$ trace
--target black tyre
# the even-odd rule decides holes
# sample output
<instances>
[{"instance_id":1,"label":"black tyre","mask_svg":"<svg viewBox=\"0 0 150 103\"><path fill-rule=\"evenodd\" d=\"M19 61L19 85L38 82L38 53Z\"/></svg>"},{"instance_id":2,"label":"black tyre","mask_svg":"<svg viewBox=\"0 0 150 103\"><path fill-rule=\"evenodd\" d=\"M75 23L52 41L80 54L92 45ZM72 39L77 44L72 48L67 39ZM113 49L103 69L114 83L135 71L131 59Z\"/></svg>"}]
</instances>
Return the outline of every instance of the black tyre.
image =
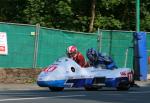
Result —
<instances>
[{"instance_id":1,"label":"black tyre","mask_svg":"<svg viewBox=\"0 0 150 103\"><path fill-rule=\"evenodd\" d=\"M98 89L99 88L93 87L84 87L86 91L97 91Z\"/></svg>"},{"instance_id":2,"label":"black tyre","mask_svg":"<svg viewBox=\"0 0 150 103\"><path fill-rule=\"evenodd\" d=\"M117 88L118 91L125 91L129 90L131 86L130 83L120 83Z\"/></svg>"},{"instance_id":3,"label":"black tyre","mask_svg":"<svg viewBox=\"0 0 150 103\"><path fill-rule=\"evenodd\" d=\"M63 91L64 89L64 87L49 87L50 90L54 92L57 91L55 92L59 91Z\"/></svg>"}]
</instances>

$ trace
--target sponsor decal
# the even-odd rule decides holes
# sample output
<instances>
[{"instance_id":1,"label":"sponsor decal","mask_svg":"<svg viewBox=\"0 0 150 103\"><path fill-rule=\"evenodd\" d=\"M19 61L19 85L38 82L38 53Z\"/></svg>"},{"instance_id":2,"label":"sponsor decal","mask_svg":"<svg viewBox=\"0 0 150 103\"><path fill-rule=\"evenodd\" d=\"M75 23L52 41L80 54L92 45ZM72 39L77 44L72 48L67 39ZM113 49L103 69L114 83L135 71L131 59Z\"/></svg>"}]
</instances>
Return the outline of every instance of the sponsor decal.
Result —
<instances>
[{"instance_id":1,"label":"sponsor decal","mask_svg":"<svg viewBox=\"0 0 150 103\"><path fill-rule=\"evenodd\" d=\"M0 46L0 51L4 51L3 52L5 51L5 46Z\"/></svg>"},{"instance_id":2,"label":"sponsor decal","mask_svg":"<svg viewBox=\"0 0 150 103\"><path fill-rule=\"evenodd\" d=\"M133 79L133 73L132 72L122 71L124 72L120 72L121 77L128 77L129 81L132 81Z\"/></svg>"},{"instance_id":3,"label":"sponsor decal","mask_svg":"<svg viewBox=\"0 0 150 103\"><path fill-rule=\"evenodd\" d=\"M65 83L65 85L64 83L65 87L71 88L72 86L73 88L74 83Z\"/></svg>"},{"instance_id":4,"label":"sponsor decal","mask_svg":"<svg viewBox=\"0 0 150 103\"><path fill-rule=\"evenodd\" d=\"M53 72L56 68L57 70L57 65L52 65L48 67L43 70L45 72Z\"/></svg>"},{"instance_id":5,"label":"sponsor decal","mask_svg":"<svg viewBox=\"0 0 150 103\"><path fill-rule=\"evenodd\" d=\"M6 32L0 32L0 54L5 55L9 54L8 53L7 42L7 37Z\"/></svg>"},{"instance_id":6,"label":"sponsor decal","mask_svg":"<svg viewBox=\"0 0 150 103\"><path fill-rule=\"evenodd\" d=\"M120 72L122 78L123 77L127 77L127 75L126 71L122 71L124 72Z\"/></svg>"}]
</instances>

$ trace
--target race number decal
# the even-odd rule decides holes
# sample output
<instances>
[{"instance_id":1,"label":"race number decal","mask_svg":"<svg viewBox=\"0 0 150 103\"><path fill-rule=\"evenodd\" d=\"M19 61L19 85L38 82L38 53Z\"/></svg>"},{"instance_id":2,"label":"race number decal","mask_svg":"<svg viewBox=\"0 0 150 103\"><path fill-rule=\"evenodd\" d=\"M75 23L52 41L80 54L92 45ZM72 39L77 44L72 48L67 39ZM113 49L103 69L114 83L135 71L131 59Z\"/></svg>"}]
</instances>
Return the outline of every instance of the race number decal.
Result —
<instances>
[{"instance_id":1,"label":"race number decal","mask_svg":"<svg viewBox=\"0 0 150 103\"><path fill-rule=\"evenodd\" d=\"M46 72L52 72L58 67L56 65L52 65L47 68L42 71Z\"/></svg>"},{"instance_id":2,"label":"race number decal","mask_svg":"<svg viewBox=\"0 0 150 103\"><path fill-rule=\"evenodd\" d=\"M124 72L120 72L122 78L123 77L126 77L130 80L128 81L133 81L133 72L129 72L123 71Z\"/></svg>"}]
</instances>

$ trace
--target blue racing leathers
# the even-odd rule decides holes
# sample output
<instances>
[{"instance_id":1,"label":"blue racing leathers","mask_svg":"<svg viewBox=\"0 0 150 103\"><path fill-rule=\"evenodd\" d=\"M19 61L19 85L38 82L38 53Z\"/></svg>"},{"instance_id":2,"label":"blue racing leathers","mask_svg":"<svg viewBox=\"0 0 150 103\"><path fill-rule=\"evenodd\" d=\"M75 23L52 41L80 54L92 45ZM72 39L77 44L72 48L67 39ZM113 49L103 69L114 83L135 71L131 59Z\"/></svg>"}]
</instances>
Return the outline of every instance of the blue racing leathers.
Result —
<instances>
[{"instance_id":1,"label":"blue racing leathers","mask_svg":"<svg viewBox=\"0 0 150 103\"><path fill-rule=\"evenodd\" d=\"M90 65L91 65L97 68L97 67L102 66L106 66L104 68L108 69L112 69L111 70L118 67L116 65L115 63L111 57L107 56L102 56L99 52L98 57L98 59L97 60L90 63Z\"/></svg>"}]
</instances>

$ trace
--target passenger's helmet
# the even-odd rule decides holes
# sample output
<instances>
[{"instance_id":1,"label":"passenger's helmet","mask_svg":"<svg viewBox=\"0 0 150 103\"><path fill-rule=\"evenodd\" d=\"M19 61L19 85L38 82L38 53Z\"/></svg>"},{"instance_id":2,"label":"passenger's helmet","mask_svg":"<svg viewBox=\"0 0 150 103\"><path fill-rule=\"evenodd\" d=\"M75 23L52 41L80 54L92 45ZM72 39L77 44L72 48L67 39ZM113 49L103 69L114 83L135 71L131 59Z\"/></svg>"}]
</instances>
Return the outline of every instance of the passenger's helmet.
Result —
<instances>
[{"instance_id":1,"label":"passenger's helmet","mask_svg":"<svg viewBox=\"0 0 150 103\"><path fill-rule=\"evenodd\" d=\"M69 57L72 56L77 53L77 47L75 46L69 46L67 49L67 54Z\"/></svg>"},{"instance_id":2,"label":"passenger's helmet","mask_svg":"<svg viewBox=\"0 0 150 103\"><path fill-rule=\"evenodd\" d=\"M96 50L92 48L88 49L86 53L87 57L90 61L96 61L98 58L98 54Z\"/></svg>"}]
</instances>

